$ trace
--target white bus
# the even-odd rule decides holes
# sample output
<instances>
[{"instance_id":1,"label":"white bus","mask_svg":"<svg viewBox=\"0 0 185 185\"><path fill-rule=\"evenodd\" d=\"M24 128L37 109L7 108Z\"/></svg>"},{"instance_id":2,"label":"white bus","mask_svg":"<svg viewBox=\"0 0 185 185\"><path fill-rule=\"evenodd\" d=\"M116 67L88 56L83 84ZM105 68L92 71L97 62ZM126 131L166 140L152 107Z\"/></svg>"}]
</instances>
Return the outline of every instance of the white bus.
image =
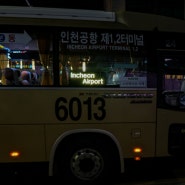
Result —
<instances>
[{"instance_id":1,"label":"white bus","mask_svg":"<svg viewBox=\"0 0 185 185\"><path fill-rule=\"evenodd\" d=\"M107 179L127 170L124 163L126 159L141 160L147 158L163 157L175 155L183 155L185 151L184 135L185 131L185 109L183 84L185 68L184 41L185 35L181 33L146 30L136 30L115 22L115 15L111 12L92 11L88 14L84 11L77 11L70 17L71 13L50 9L33 8L3 7L0 14L0 76L1 80L0 95L0 165L36 163L46 162L48 166L48 176L59 176L62 182L93 183Z\"/></svg>"}]
</instances>

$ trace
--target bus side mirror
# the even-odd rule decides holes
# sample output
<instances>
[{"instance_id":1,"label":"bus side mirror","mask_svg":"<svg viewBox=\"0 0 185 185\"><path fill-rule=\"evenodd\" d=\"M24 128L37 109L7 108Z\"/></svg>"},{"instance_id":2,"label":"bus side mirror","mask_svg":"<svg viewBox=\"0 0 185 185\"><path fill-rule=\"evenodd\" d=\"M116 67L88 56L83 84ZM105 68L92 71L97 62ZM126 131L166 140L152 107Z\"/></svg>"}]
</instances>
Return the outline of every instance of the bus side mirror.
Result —
<instances>
[{"instance_id":1,"label":"bus side mirror","mask_svg":"<svg viewBox=\"0 0 185 185\"><path fill-rule=\"evenodd\" d=\"M180 105L185 107L185 93L184 93L180 95L179 100Z\"/></svg>"},{"instance_id":2,"label":"bus side mirror","mask_svg":"<svg viewBox=\"0 0 185 185\"><path fill-rule=\"evenodd\" d=\"M163 92L163 100L165 107L175 109L185 109L185 93L181 91L167 91Z\"/></svg>"},{"instance_id":3,"label":"bus side mirror","mask_svg":"<svg viewBox=\"0 0 185 185\"><path fill-rule=\"evenodd\" d=\"M164 91L163 96L165 105L172 107L178 107L179 103L178 99L179 95L175 92L167 92L169 91L165 92Z\"/></svg>"}]
</instances>

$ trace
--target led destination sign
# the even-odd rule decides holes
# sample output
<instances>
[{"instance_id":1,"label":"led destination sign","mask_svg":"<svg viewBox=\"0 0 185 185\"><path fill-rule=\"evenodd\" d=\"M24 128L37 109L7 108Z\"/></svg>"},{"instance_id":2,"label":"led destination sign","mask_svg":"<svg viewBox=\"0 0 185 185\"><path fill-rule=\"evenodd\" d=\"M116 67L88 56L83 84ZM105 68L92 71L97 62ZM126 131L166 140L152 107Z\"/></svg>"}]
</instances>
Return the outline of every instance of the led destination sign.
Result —
<instances>
[{"instance_id":1,"label":"led destination sign","mask_svg":"<svg viewBox=\"0 0 185 185\"><path fill-rule=\"evenodd\" d=\"M74 73L72 71L70 75L71 79L81 79L81 80L82 85L103 85L104 83L104 82L103 78L97 79L95 74L93 73Z\"/></svg>"},{"instance_id":2,"label":"led destination sign","mask_svg":"<svg viewBox=\"0 0 185 185\"><path fill-rule=\"evenodd\" d=\"M73 79L81 79L81 84L84 85L104 85L104 82L103 78L97 79L95 74L93 73L77 73L71 72L70 74L70 78Z\"/></svg>"},{"instance_id":3,"label":"led destination sign","mask_svg":"<svg viewBox=\"0 0 185 185\"><path fill-rule=\"evenodd\" d=\"M139 49L144 47L144 38L143 34L138 33L120 32L122 31L109 32L104 30L98 31L100 30L82 30L84 31L78 30L63 30L60 35L61 39L61 44L63 45L63 49L74 51L85 50L106 51L128 51L132 50L137 52Z\"/></svg>"}]
</instances>

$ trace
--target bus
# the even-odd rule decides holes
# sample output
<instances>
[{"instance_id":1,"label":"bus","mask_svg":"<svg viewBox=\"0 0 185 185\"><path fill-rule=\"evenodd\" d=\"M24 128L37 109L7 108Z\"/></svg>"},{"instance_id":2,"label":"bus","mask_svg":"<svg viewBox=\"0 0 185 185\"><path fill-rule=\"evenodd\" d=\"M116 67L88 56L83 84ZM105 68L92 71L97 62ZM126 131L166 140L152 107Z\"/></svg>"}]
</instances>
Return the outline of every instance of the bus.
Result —
<instances>
[{"instance_id":1,"label":"bus","mask_svg":"<svg viewBox=\"0 0 185 185\"><path fill-rule=\"evenodd\" d=\"M0 85L0 165L33 164L46 163L48 168L48 175L60 177L60 182L80 184L90 183L94 184L106 180L126 171L125 161L129 159L137 161L160 157L181 156L185 154L185 95L184 91L185 69L185 49L184 45L185 37L183 31L184 22L177 21L175 32L164 18L151 28L151 24L145 24L139 29L137 23L129 22L129 17L133 22L133 17L129 12L127 16L128 25L116 21L116 15L112 12L77 10L69 10L29 7L1 7L0 12Z\"/></svg>"}]
</instances>

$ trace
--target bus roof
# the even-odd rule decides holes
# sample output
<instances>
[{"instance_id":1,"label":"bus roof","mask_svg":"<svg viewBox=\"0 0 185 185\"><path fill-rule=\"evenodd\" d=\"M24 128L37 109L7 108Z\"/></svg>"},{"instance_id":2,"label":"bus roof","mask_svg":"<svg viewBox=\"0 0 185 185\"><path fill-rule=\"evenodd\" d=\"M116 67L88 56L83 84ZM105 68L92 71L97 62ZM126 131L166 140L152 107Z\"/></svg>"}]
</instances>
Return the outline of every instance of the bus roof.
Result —
<instances>
[{"instance_id":1,"label":"bus roof","mask_svg":"<svg viewBox=\"0 0 185 185\"><path fill-rule=\"evenodd\" d=\"M99 28L112 29L122 29L133 30L152 31L156 30L160 31L185 33L185 21L179 19L158 15L142 13L125 11L109 11L97 10L77 9L55 8L42 7L38 7L8 6L0 6L0 21L2 25L29 25L42 26L77 27Z\"/></svg>"}]
</instances>

